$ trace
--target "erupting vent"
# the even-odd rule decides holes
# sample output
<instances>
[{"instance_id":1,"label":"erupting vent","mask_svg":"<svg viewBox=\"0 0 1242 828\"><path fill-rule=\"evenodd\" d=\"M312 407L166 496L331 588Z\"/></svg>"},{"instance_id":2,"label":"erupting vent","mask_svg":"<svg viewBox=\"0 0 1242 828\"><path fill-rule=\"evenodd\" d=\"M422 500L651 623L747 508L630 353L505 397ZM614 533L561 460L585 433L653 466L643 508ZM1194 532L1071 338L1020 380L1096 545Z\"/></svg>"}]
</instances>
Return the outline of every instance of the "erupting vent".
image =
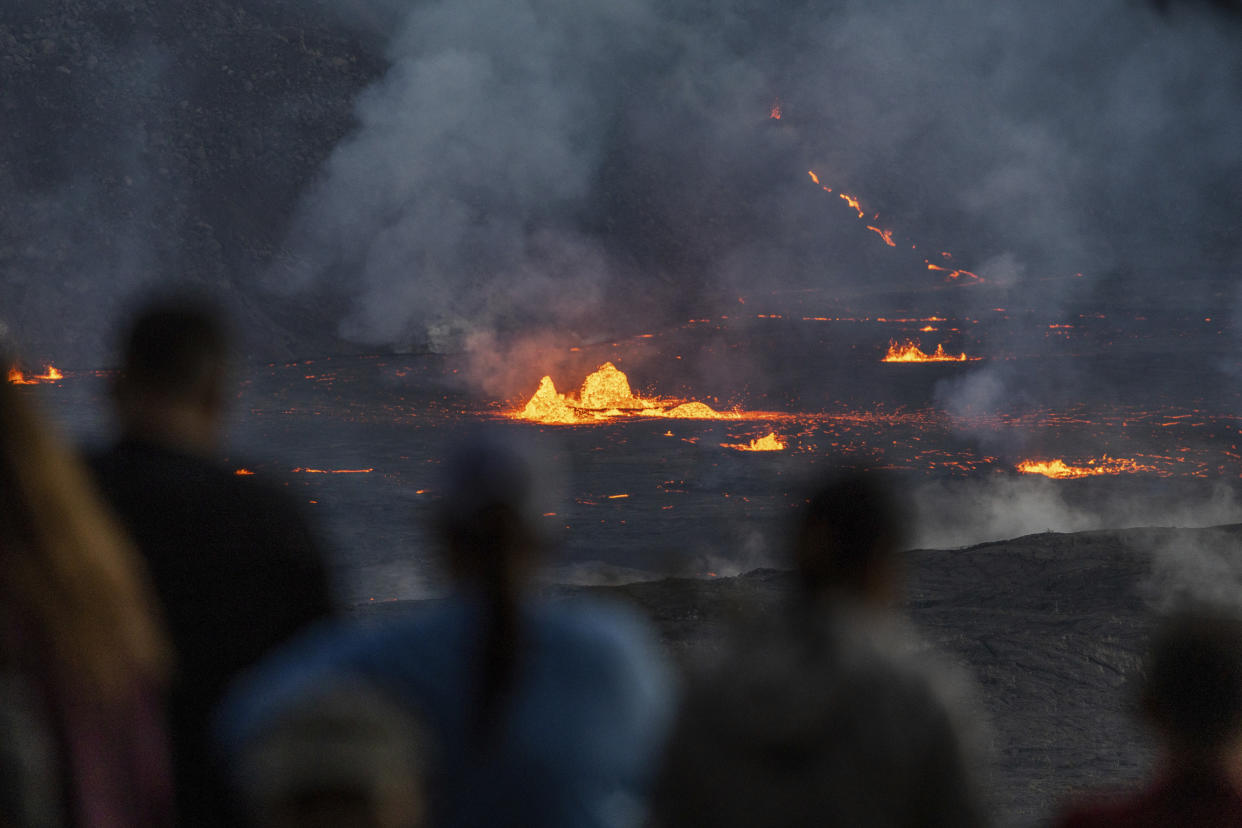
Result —
<instances>
[{"instance_id":1,"label":"erupting vent","mask_svg":"<svg viewBox=\"0 0 1242 828\"><path fill-rule=\"evenodd\" d=\"M586 377L577 394L559 394L550 376L543 376L535 393L521 410L510 412L511 418L548 424L574 425L609 421L627 417L652 417L681 419L726 420L742 419L746 416L740 412L720 412L701 402L661 398L647 398L636 396L631 389L627 376L611 362L607 362Z\"/></svg>"},{"instance_id":2,"label":"erupting vent","mask_svg":"<svg viewBox=\"0 0 1242 828\"><path fill-rule=\"evenodd\" d=\"M954 355L947 353L944 349L943 344L938 344L935 350L930 354L922 351L918 342L908 339L904 345L900 345L895 341L890 341L890 346L882 361L887 362L954 362L977 361L982 357L968 357L964 352Z\"/></svg>"},{"instance_id":3,"label":"erupting vent","mask_svg":"<svg viewBox=\"0 0 1242 828\"><path fill-rule=\"evenodd\" d=\"M18 385L30 385L56 382L64 378L62 372L49 364L43 374L27 376L16 366L10 367L7 376L8 382Z\"/></svg>"},{"instance_id":4,"label":"erupting vent","mask_svg":"<svg viewBox=\"0 0 1242 828\"><path fill-rule=\"evenodd\" d=\"M753 439L746 443L733 444L729 443L721 443L722 447L745 451L781 451L787 448L787 444L773 432L769 432L767 435Z\"/></svg>"},{"instance_id":5,"label":"erupting vent","mask_svg":"<svg viewBox=\"0 0 1242 828\"><path fill-rule=\"evenodd\" d=\"M1078 478L1092 476L1157 471L1153 466L1145 466L1131 459L1121 459L1104 457L1088 459L1083 465L1070 465L1059 459L1043 461L1025 460L1018 464L1017 469L1022 473L1043 475L1055 479Z\"/></svg>"}]
</instances>

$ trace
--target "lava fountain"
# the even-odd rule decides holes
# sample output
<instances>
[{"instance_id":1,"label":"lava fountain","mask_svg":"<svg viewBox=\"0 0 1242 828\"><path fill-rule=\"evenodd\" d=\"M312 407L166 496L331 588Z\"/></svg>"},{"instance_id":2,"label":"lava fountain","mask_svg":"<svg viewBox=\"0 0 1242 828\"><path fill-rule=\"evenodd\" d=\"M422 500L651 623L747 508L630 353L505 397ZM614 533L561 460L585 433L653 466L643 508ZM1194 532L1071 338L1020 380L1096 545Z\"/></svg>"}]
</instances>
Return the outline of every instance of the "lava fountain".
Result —
<instances>
[{"instance_id":1,"label":"lava fountain","mask_svg":"<svg viewBox=\"0 0 1242 828\"><path fill-rule=\"evenodd\" d=\"M1142 465L1132 459L1103 457L1087 459L1083 465L1069 465L1063 459L1041 460L1024 460L1017 465L1018 471L1027 474L1038 474L1055 479L1072 479L1092 476L1157 471L1152 467Z\"/></svg>"},{"instance_id":2,"label":"lava fountain","mask_svg":"<svg viewBox=\"0 0 1242 828\"><path fill-rule=\"evenodd\" d=\"M905 363L918 362L956 362L977 361L982 357L968 357L964 352L954 355L947 353L944 349L943 344L938 344L935 350L929 354L922 351L919 343L908 339L904 345L900 345L895 341L890 341L890 347L881 361L886 362L901 362Z\"/></svg>"},{"instance_id":3,"label":"lava fountain","mask_svg":"<svg viewBox=\"0 0 1242 828\"><path fill-rule=\"evenodd\" d=\"M558 393L550 376L543 376L535 393L521 409L507 412L509 418L551 425L577 425L612 421L625 418L644 417L705 420L736 420L756 416L738 411L718 411L704 403L696 401L655 397L649 398L635 395L629 383L628 377L611 362L606 362L585 378L577 393Z\"/></svg>"},{"instance_id":4,"label":"lava fountain","mask_svg":"<svg viewBox=\"0 0 1242 828\"><path fill-rule=\"evenodd\" d=\"M753 439L746 443L721 443L721 447L744 451L758 452L763 451L782 451L787 448L787 443L777 436L775 432L769 432L767 435Z\"/></svg>"},{"instance_id":5,"label":"lava fountain","mask_svg":"<svg viewBox=\"0 0 1242 828\"><path fill-rule=\"evenodd\" d=\"M8 382L17 385L31 385L47 383L55 383L64 378L64 374L49 363L43 374L26 376L17 366L11 366L7 375Z\"/></svg>"}]
</instances>

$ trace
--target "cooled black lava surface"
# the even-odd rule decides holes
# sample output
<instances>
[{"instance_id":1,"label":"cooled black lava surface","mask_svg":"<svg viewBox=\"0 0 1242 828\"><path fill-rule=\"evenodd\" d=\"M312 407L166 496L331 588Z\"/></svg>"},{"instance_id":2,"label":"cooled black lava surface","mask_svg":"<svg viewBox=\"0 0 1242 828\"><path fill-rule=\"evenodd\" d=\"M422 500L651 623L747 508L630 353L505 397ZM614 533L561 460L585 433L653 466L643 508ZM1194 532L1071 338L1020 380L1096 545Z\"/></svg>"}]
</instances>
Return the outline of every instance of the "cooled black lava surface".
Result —
<instances>
[{"instance_id":1,"label":"cooled black lava surface","mask_svg":"<svg viewBox=\"0 0 1242 828\"><path fill-rule=\"evenodd\" d=\"M908 597L902 608L931 644L974 677L982 710L994 735L994 775L990 783L1002 825L1033 825L1047 816L1065 796L1080 789L1133 782L1148 770L1153 746L1131 716L1132 683L1139 670L1154 614L1186 594L1235 601L1242 583L1242 523L1206 529L1150 528L1068 534L1046 533L961 549L917 550L909 553ZM633 602L652 620L672 658L682 665L714 646L731 621L744 613L775 611L796 587L791 572L765 569L726 579L673 579L611 586L547 588L554 594L585 592ZM382 623L409 608L411 601L359 605L355 614L371 623Z\"/></svg>"}]
</instances>

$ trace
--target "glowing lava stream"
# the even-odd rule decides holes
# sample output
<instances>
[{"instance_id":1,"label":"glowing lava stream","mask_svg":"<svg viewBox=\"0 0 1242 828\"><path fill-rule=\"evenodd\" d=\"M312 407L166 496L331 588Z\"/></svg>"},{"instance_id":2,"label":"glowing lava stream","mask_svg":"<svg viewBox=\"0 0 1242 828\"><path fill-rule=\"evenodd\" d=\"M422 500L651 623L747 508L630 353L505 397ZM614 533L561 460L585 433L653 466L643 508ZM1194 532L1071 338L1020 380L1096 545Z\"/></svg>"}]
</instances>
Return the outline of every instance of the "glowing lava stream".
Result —
<instances>
[{"instance_id":1,"label":"glowing lava stream","mask_svg":"<svg viewBox=\"0 0 1242 828\"><path fill-rule=\"evenodd\" d=\"M967 270L934 264L930 259L923 259L928 271L936 271L945 273L945 282L952 283L969 284L984 283L985 279L977 274ZM858 219L866 221L866 214L858 197L845 193L836 193L856 214ZM873 224L867 224L866 228L878 235L887 246L896 248L897 244L893 238L893 230L883 228ZM810 179L824 191L830 193L834 192L833 188L822 183L818 174L813 170L807 170ZM941 251L940 255L944 259L952 259L951 253ZM770 117L779 118L779 107L777 103L772 111L778 113ZM871 220L879 219L879 213L874 213ZM918 249L918 244L911 244L911 249Z\"/></svg>"},{"instance_id":2,"label":"glowing lava stream","mask_svg":"<svg viewBox=\"0 0 1242 828\"><path fill-rule=\"evenodd\" d=\"M505 416L515 419L554 425L577 425L613 421L618 419L642 417L711 420L732 420L780 417L781 414L732 411L720 412L701 402L662 398L647 398L636 396L630 387L627 376L611 362L607 362L586 377L577 394L557 392L550 376L543 376L535 393L522 409L507 412Z\"/></svg>"},{"instance_id":3,"label":"glowing lava stream","mask_svg":"<svg viewBox=\"0 0 1242 828\"><path fill-rule=\"evenodd\" d=\"M7 376L9 383L17 385L31 385L45 383L54 383L64 378L62 373L52 365L48 365L44 373L39 375L27 376L19 369L14 366L9 369Z\"/></svg>"},{"instance_id":4,"label":"glowing lava stream","mask_svg":"<svg viewBox=\"0 0 1242 828\"><path fill-rule=\"evenodd\" d=\"M290 473L329 474L364 474L373 472L375 468L345 469L325 469L302 467L292 468ZM247 468L238 468L233 473L237 476L253 476L255 472Z\"/></svg>"},{"instance_id":5,"label":"glowing lava stream","mask_svg":"<svg viewBox=\"0 0 1242 828\"><path fill-rule=\"evenodd\" d=\"M719 444L725 448L729 448L741 451L781 451L787 448L787 444L773 432L769 432L767 435L750 440L749 443L741 443L735 444L725 443Z\"/></svg>"},{"instance_id":6,"label":"glowing lava stream","mask_svg":"<svg viewBox=\"0 0 1242 828\"><path fill-rule=\"evenodd\" d=\"M942 344L938 344L935 350L931 353L926 353L921 350L919 343L908 339L904 345L900 345L895 341L890 341L890 347L881 361L886 362L901 362L905 363L916 362L960 362L981 360L981 357L969 357L963 352L955 356L946 352Z\"/></svg>"},{"instance_id":7,"label":"glowing lava stream","mask_svg":"<svg viewBox=\"0 0 1242 828\"><path fill-rule=\"evenodd\" d=\"M1131 459L1121 459L1105 457L1088 459L1085 465L1077 466L1068 465L1062 459L1056 459L1044 461L1024 460L1017 465L1018 471L1028 474L1037 474L1056 479L1069 479L1100 475L1112 475L1152 471L1156 469L1141 465Z\"/></svg>"},{"instance_id":8,"label":"glowing lava stream","mask_svg":"<svg viewBox=\"0 0 1242 828\"><path fill-rule=\"evenodd\" d=\"M298 467L291 470L294 473L332 474L361 474L373 472L375 468L353 469L323 469Z\"/></svg>"}]
</instances>

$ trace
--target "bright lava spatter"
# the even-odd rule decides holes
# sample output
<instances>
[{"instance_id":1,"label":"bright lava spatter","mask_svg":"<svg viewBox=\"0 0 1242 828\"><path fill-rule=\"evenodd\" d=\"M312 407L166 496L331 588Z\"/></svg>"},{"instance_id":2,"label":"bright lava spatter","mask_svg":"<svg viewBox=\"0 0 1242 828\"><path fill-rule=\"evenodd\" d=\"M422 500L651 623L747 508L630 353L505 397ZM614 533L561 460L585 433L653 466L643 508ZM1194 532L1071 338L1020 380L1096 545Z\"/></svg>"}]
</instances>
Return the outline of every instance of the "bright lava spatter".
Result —
<instances>
[{"instance_id":1,"label":"bright lava spatter","mask_svg":"<svg viewBox=\"0 0 1242 828\"><path fill-rule=\"evenodd\" d=\"M926 270L945 273L945 281L949 283L968 284L981 283L985 281L980 275L964 269L944 267L925 259ZM875 225L869 224L865 227L879 236L886 246L895 248L897 245L893 237L893 230L885 229ZM838 193L839 198L845 201L856 213L858 219L865 220L866 212L861 205L860 199L850 194ZM810 180L826 192L832 193L834 189L821 183L819 175L813 170L807 170ZM948 252L941 252L941 256L946 259L952 258ZM911 249L917 249L918 245L911 243Z\"/></svg>"},{"instance_id":2,"label":"bright lava spatter","mask_svg":"<svg viewBox=\"0 0 1242 828\"><path fill-rule=\"evenodd\" d=\"M634 394L625 375L612 362L607 362L586 377L577 393L558 393L550 376L543 376L535 393L522 408L506 413L509 418L553 425L579 425L612 421L624 418L640 417L707 420L737 420L760 415L734 411L718 411L702 402L669 398L645 398Z\"/></svg>"},{"instance_id":3,"label":"bright lava spatter","mask_svg":"<svg viewBox=\"0 0 1242 828\"><path fill-rule=\"evenodd\" d=\"M1037 461L1028 459L1019 463L1016 468L1021 472L1027 474L1037 474L1056 479L1069 479L1105 475L1117 475L1125 473L1152 472L1157 471L1154 467L1142 465L1132 459L1112 458L1106 456L1099 458L1091 458L1081 465L1069 465L1064 460L1058 459Z\"/></svg>"},{"instance_id":4,"label":"bright lava spatter","mask_svg":"<svg viewBox=\"0 0 1242 828\"><path fill-rule=\"evenodd\" d=\"M964 352L954 355L947 353L944 349L943 344L938 344L932 353L924 353L916 341L908 340L904 345L900 345L895 341L890 341L890 347L881 361L892 363L964 362L981 360L981 357L969 357Z\"/></svg>"},{"instance_id":5,"label":"bright lava spatter","mask_svg":"<svg viewBox=\"0 0 1242 828\"><path fill-rule=\"evenodd\" d=\"M31 385L56 382L64 378L63 373L49 364L43 374L27 376L15 366L9 368L7 378L9 383L17 385Z\"/></svg>"},{"instance_id":6,"label":"bright lava spatter","mask_svg":"<svg viewBox=\"0 0 1242 828\"><path fill-rule=\"evenodd\" d=\"M787 447L787 443L777 436L775 432L769 432L768 434L751 440L747 443L721 443L721 447L744 451L760 452L765 451L784 451Z\"/></svg>"}]
</instances>

